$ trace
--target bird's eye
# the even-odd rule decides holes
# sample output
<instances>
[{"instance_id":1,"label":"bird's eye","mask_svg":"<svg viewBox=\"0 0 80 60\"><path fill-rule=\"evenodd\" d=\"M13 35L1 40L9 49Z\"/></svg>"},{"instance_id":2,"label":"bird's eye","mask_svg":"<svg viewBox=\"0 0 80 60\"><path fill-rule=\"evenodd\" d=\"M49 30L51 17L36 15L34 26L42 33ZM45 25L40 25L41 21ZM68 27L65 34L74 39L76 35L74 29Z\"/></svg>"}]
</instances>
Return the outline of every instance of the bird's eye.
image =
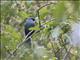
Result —
<instances>
[{"instance_id":1,"label":"bird's eye","mask_svg":"<svg viewBox=\"0 0 80 60\"><path fill-rule=\"evenodd\" d=\"M34 18L30 18L34 21L36 20Z\"/></svg>"}]
</instances>

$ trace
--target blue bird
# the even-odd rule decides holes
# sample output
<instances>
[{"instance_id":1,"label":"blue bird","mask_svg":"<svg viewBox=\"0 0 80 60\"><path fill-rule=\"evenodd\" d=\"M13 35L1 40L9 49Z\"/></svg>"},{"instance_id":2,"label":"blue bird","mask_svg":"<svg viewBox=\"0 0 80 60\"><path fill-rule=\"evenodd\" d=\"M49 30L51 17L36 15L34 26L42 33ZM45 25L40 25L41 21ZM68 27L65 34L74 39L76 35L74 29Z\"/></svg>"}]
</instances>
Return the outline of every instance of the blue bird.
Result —
<instances>
[{"instance_id":1,"label":"blue bird","mask_svg":"<svg viewBox=\"0 0 80 60\"><path fill-rule=\"evenodd\" d=\"M25 30L25 35L28 35L27 38L30 37L34 33L34 31L31 32L31 30L28 29L35 26L35 19L34 18L28 18L28 19L27 18L24 26L24 30ZM31 45L31 38L29 38L28 40L26 40L26 42L24 42L28 44ZM31 32L31 33L30 32ZM30 33L30 34L29 33Z\"/></svg>"}]
</instances>

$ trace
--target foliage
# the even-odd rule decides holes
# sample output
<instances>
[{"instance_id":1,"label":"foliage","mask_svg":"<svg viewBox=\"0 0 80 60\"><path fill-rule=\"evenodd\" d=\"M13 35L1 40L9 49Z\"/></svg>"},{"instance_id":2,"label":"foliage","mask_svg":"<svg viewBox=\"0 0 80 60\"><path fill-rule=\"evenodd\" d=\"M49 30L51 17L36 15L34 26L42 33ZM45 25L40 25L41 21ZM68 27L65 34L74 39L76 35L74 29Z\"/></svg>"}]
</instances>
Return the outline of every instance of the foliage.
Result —
<instances>
[{"instance_id":1,"label":"foliage","mask_svg":"<svg viewBox=\"0 0 80 60\"><path fill-rule=\"evenodd\" d=\"M70 44L71 36L70 36L72 24L78 22L80 22L80 1L1 1L1 24L0 22L1 26L1 53L0 51L1 55L1 60L6 60L4 59L9 60L79 60L80 58L80 47L75 47ZM34 17L34 18L38 17L40 19L35 19L39 22L37 22L35 27L29 29L38 31L40 32L35 32L32 36L32 44L31 48L26 46L26 44L22 44L21 46L17 46L21 43L22 43L25 37L24 36L24 28L23 28L24 26L25 18L29 18L27 17ZM40 20L41 24L45 25L46 28L40 28L39 23ZM39 14L36 13L38 13L37 10L39 9ZM38 8L42 7L41 9Z\"/></svg>"}]
</instances>

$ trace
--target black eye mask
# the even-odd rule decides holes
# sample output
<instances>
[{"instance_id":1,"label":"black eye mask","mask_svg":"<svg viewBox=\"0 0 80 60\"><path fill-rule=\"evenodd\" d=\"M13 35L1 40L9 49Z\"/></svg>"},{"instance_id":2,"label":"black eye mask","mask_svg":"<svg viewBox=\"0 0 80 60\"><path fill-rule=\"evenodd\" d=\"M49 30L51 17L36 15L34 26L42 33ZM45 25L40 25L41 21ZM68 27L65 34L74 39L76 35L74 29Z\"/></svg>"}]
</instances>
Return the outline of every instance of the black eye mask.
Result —
<instances>
[{"instance_id":1,"label":"black eye mask","mask_svg":"<svg viewBox=\"0 0 80 60\"><path fill-rule=\"evenodd\" d=\"M34 21L36 20L34 18L30 18Z\"/></svg>"}]
</instances>

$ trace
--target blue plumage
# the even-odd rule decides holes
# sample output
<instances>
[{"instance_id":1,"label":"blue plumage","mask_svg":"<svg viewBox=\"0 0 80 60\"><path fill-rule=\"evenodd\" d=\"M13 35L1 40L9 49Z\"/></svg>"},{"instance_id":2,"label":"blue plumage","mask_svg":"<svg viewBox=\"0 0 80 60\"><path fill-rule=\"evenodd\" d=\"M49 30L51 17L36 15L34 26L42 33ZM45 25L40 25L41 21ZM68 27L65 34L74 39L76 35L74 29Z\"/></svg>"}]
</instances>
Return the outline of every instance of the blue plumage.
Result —
<instances>
[{"instance_id":1,"label":"blue plumage","mask_svg":"<svg viewBox=\"0 0 80 60\"><path fill-rule=\"evenodd\" d=\"M29 34L27 38L30 36L34 33L34 31L31 32L31 30L28 29L35 26L35 19L34 18L28 18L28 19L27 18L24 26L24 29L25 29L25 35ZM29 43L31 45L31 38L28 39L28 40L26 40L26 43ZM30 32L31 32L31 33ZM30 34L29 33L30 33Z\"/></svg>"}]
</instances>

